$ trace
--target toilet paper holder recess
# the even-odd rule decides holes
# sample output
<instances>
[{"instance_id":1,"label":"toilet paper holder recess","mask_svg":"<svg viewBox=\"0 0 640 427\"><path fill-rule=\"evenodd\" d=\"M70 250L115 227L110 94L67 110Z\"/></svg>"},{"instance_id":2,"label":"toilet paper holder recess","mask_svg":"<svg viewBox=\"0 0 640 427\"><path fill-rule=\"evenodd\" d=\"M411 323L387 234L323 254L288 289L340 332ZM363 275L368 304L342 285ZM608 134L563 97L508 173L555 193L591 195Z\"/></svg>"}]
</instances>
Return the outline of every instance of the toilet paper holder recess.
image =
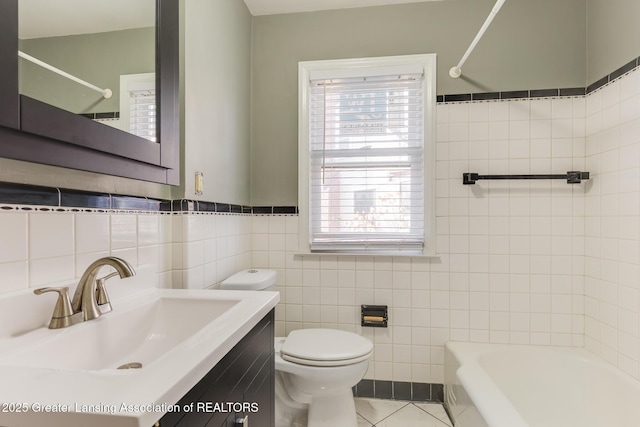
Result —
<instances>
[{"instance_id":1,"label":"toilet paper holder recess","mask_svg":"<svg viewBox=\"0 0 640 427\"><path fill-rule=\"evenodd\" d=\"M376 327L387 327L388 319L388 309L386 305L361 305L361 326Z\"/></svg>"}]
</instances>

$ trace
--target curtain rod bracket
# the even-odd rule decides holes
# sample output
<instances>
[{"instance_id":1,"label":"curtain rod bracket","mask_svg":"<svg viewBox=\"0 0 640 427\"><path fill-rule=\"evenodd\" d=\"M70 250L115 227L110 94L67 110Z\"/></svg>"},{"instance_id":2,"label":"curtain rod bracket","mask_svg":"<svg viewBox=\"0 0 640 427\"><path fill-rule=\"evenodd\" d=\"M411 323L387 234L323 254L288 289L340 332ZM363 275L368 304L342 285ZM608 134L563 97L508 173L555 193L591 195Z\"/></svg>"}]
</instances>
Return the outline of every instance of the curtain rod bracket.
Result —
<instances>
[{"instance_id":1,"label":"curtain rod bracket","mask_svg":"<svg viewBox=\"0 0 640 427\"><path fill-rule=\"evenodd\" d=\"M457 65L453 67L449 70L449 74L451 78L459 78L462 74L462 67L468 58L471 53L475 48L477 44L482 37L494 18L498 13L506 0L497 0L491 12L487 18L465 53L460 61Z\"/></svg>"}]
</instances>

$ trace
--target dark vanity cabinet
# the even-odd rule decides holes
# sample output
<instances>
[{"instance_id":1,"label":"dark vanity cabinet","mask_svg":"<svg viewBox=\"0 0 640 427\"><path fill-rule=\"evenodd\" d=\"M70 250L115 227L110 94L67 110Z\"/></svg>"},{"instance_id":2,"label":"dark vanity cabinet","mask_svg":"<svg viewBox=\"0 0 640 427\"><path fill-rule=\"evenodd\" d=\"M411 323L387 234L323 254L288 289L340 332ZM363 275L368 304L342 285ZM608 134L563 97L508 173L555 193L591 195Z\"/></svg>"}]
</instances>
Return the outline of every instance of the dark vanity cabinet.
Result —
<instances>
[{"instance_id":1,"label":"dark vanity cabinet","mask_svg":"<svg viewBox=\"0 0 640 427\"><path fill-rule=\"evenodd\" d=\"M168 413L160 420L159 425L163 427L171 426L192 427L236 427L236 420L248 417L250 427L274 427L274 389L275 379L274 356L274 311L270 312L197 384L178 402L179 408L193 407L193 411Z\"/></svg>"}]
</instances>

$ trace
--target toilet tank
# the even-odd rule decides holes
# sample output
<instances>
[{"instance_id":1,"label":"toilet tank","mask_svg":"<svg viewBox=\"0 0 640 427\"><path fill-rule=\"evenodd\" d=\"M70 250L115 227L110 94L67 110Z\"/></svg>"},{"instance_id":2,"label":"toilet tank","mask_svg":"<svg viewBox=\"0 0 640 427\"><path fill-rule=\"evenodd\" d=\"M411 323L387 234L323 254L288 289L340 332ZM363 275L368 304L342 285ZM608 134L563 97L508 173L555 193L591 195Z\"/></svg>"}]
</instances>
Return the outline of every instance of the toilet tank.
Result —
<instances>
[{"instance_id":1,"label":"toilet tank","mask_svg":"<svg viewBox=\"0 0 640 427\"><path fill-rule=\"evenodd\" d=\"M248 269L239 272L222 281L220 285L220 289L225 290L265 290L267 291L274 290L277 276L275 270L261 269Z\"/></svg>"}]
</instances>

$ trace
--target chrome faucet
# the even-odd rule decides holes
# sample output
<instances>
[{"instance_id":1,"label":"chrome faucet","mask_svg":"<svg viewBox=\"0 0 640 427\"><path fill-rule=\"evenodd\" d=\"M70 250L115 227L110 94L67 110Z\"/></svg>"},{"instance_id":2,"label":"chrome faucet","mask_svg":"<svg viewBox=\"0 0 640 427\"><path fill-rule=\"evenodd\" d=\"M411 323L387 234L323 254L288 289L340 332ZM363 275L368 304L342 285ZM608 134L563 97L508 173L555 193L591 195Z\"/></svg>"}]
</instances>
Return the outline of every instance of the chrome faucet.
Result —
<instances>
[{"instance_id":1,"label":"chrome faucet","mask_svg":"<svg viewBox=\"0 0 640 427\"><path fill-rule=\"evenodd\" d=\"M42 288L34 290L35 295L39 295L46 292L57 292L59 295L49 327L54 329L67 327L79 322L95 319L111 310L111 305L104 284L108 279L117 275L121 278L126 278L135 275L133 268L125 260L115 257L103 257L92 263L84 272L75 291L73 300L69 302L68 288ZM117 271L96 280L100 268L106 265L113 267Z\"/></svg>"}]
</instances>

